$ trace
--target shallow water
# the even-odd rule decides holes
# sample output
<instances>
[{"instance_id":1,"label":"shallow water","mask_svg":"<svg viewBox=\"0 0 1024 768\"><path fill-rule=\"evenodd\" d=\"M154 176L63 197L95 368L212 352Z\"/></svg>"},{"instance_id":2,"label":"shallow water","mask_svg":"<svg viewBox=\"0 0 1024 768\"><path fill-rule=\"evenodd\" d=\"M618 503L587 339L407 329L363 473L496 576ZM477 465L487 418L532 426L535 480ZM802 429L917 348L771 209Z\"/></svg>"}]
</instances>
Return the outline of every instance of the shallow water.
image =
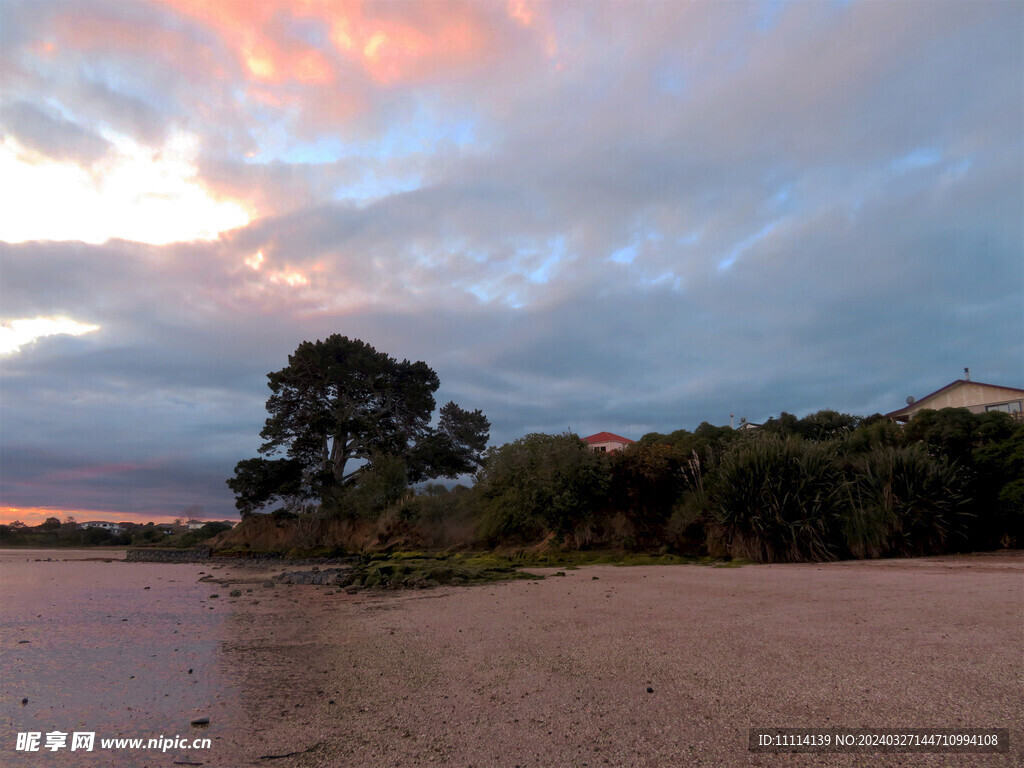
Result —
<instances>
[{"instance_id":1,"label":"shallow water","mask_svg":"<svg viewBox=\"0 0 1024 768\"><path fill-rule=\"evenodd\" d=\"M211 568L202 564L126 563L123 550L0 550L0 765L88 765L162 766L185 760L215 766L218 744L228 732L237 703L237 690L224 675L218 652L225 616L230 612L226 593L211 599L224 588L196 581ZM203 751L126 749L101 749L101 738L158 737L211 738L213 749ZM45 750L45 733L96 732L94 752L70 751L71 735L64 750ZM43 733L39 752L17 751L18 732ZM202 716L212 719L208 728L190 727L191 719Z\"/></svg>"}]
</instances>

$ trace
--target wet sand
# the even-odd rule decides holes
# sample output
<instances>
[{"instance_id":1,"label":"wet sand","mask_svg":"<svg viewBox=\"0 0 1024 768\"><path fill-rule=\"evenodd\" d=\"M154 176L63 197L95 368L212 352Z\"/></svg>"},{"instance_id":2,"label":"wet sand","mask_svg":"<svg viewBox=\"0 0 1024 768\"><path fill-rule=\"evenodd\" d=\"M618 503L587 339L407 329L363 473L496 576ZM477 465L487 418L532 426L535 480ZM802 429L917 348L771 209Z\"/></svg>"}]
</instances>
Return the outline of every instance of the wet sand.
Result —
<instances>
[{"instance_id":1,"label":"wet sand","mask_svg":"<svg viewBox=\"0 0 1024 768\"><path fill-rule=\"evenodd\" d=\"M264 585L265 575L235 574L250 581L251 600L239 600L228 620L224 659L241 686L240 717L252 727L212 764L298 766L778 766L1014 766L1024 764L1024 552L946 558L730 568L692 566L586 567L542 580L415 592L347 594L329 587ZM748 728L763 727L1001 727L1011 729L1010 754L758 754L747 751Z\"/></svg>"},{"instance_id":2,"label":"wet sand","mask_svg":"<svg viewBox=\"0 0 1024 768\"><path fill-rule=\"evenodd\" d=\"M164 766L179 761L205 760L206 765L231 765L231 747L221 748L237 710L236 688L222 670L220 651L223 622L229 611L226 594L211 598L221 587L198 581L212 568L196 564L124 563L124 550L85 549L81 550L0 549L0 766ZM153 737L211 738L212 750L196 751L101 750L100 738ZM93 752L70 751L71 735L62 750L16 751L17 732L71 733L78 731L96 733ZM209 728L192 728L191 719L211 715ZM224 759L208 762L219 751Z\"/></svg>"}]
</instances>

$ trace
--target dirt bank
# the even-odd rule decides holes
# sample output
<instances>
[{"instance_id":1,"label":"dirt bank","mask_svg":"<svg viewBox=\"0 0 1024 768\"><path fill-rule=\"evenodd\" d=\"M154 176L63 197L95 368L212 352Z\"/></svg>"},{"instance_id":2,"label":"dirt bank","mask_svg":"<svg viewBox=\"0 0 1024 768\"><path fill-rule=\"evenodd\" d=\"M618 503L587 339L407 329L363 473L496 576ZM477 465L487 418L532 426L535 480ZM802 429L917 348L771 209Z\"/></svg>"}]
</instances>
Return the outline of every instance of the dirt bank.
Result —
<instances>
[{"instance_id":1,"label":"dirt bank","mask_svg":"<svg viewBox=\"0 0 1024 768\"><path fill-rule=\"evenodd\" d=\"M777 766L1007 766L1024 764L1024 552L909 560L721 568L696 566L586 567L542 580L411 592L346 594L328 587L267 584L266 575L242 574L251 581L229 620L225 659L232 677L241 683L246 734L211 764L297 766ZM754 754L747 750L748 728L761 727L1002 727L1012 729L1010 755L820 755Z\"/></svg>"}]
</instances>

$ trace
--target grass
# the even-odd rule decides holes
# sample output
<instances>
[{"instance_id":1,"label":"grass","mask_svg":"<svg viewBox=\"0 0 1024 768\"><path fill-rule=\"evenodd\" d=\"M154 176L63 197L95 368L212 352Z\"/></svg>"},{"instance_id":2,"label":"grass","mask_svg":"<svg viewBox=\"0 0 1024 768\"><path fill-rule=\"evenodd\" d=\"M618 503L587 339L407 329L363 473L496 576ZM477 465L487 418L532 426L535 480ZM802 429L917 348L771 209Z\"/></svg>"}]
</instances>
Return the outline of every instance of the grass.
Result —
<instances>
[{"instance_id":1,"label":"grass","mask_svg":"<svg viewBox=\"0 0 1024 768\"><path fill-rule=\"evenodd\" d=\"M449 584L475 584L514 579L537 579L542 577L523 571L507 560L487 553L447 553L396 552L385 554L360 555L342 586L394 588L421 588Z\"/></svg>"},{"instance_id":2,"label":"grass","mask_svg":"<svg viewBox=\"0 0 1024 768\"><path fill-rule=\"evenodd\" d=\"M657 554L614 551L565 551L547 551L473 552L439 552L401 551L386 553L368 553L356 556L345 587L415 588L449 584L474 584L513 579L539 579L544 577L524 569L532 568L550 568L573 569L587 565L606 565L625 566L699 564L717 567L738 567L745 562L736 560L726 561L709 558L694 559L672 554Z\"/></svg>"}]
</instances>

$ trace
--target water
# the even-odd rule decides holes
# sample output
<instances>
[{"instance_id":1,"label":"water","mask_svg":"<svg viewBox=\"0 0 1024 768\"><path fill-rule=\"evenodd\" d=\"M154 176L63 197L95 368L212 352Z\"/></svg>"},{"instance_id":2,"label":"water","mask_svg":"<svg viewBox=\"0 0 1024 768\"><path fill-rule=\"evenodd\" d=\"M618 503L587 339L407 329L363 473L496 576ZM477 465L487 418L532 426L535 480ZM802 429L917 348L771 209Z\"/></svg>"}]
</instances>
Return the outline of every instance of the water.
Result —
<instances>
[{"instance_id":1,"label":"water","mask_svg":"<svg viewBox=\"0 0 1024 768\"><path fill-rule=\"evenodd\" d=\"M222 588L196 580L210 567L199 564L126 563L123 551L87 550L0 550L0 765L109 765L120 766L171 765L174 760L219 764L215 757L229 730L239 697L221 664L218 649L224 633L223 620L229 613L226 596L210 598ZM53 732L96 732L96 745L92 755L68 750L29 752L15 750L18 732L33 732ZM141 737L145 739L162 737L211 738L213 749L201 751L102 750L100 738ZM192 728L189 721L202 715L212 718L208 728Z\"/></svg>"}]
</instances>

